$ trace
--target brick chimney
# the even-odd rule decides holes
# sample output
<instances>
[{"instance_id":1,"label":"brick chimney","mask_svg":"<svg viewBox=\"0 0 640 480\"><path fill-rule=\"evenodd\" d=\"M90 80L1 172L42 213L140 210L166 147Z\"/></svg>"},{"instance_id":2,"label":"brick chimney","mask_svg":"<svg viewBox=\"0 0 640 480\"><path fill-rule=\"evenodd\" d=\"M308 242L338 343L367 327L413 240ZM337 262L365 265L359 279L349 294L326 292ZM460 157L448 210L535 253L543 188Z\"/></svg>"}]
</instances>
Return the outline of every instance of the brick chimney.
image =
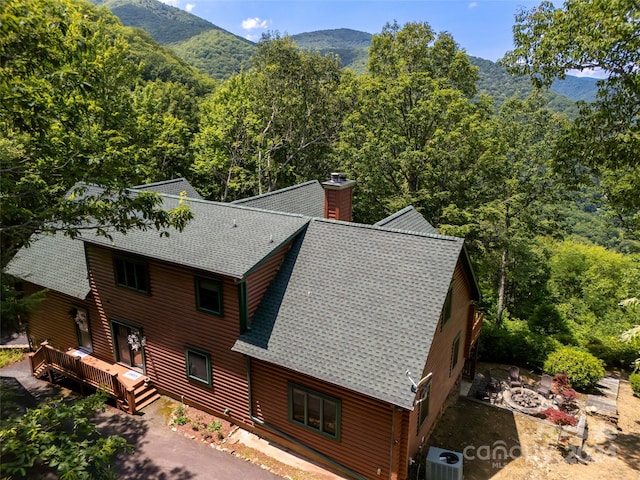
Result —
<instances>
[{"instance_id":1,"label":"brick chimney","mask_svg":"<svg viewBox=\"0 0 640 480\"><path fill-rule=\"evenodd\" d=\"M324 218L345 221L352 221L352 204L353 188L356 182L352 180L347 179L346 173L339 172L335 173L331 173L331 179L322 183L325 193L325 199Z\"/></svg>"}]
</instances>

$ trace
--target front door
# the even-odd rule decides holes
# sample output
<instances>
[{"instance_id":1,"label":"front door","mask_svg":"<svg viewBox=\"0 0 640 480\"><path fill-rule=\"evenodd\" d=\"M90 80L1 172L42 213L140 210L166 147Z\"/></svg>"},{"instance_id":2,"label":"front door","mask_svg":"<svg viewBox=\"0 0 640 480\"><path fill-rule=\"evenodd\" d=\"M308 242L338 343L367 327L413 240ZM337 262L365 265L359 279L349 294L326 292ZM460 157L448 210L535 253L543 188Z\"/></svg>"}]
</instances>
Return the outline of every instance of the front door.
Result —
<instances>
[{"instance_id":1,"label":"front door","mask_svg":"<svg viewBox=\"0 0 640 480\"><path fill-rule=\"evenodd\" d=\"M114 345L117 361L130 367L144 371L144 357L143 359L144 338L141 334L140 329L113 321Z\"/></svg>"}]
</instances>

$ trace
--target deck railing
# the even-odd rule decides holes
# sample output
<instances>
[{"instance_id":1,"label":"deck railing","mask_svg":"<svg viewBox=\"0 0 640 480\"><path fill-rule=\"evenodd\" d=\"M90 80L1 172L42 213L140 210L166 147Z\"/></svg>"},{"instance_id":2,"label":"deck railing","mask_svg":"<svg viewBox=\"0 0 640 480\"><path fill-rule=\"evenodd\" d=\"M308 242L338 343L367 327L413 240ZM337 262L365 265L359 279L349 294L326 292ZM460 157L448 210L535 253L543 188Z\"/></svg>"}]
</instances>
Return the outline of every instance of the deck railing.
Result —
<instances>
[{"instance_id":1,"label":"deck railing","mask_svg":"<svg viewBox=\"0 0 640 480\"><path fill-rule=\"evenodd\" d=\"M470 354L472 346L475 344L481 332L483 322L484 312L480 311L474 310L471 318L468 325L467 340L465 343L465 356L468 358Z\"/></svg>"},{"instance_id":2,"label":"deck railing","mask_svg":"<svg viewBox=\"0 0 640 480\"><path fill-rule=\"evenodd\" d=\"M49 371L53 370L80 383L81 388L86 384L105 391L116 399L119 406L128 412L134 414L136 409L134 389L129 387L119 380L118 374L106 371L82 361L81 357L70 355L51 346L47 342L43 342L39 349L29 355L31 370L33 374L38 374L45 366Z\"/></svg>"}]
</instances>

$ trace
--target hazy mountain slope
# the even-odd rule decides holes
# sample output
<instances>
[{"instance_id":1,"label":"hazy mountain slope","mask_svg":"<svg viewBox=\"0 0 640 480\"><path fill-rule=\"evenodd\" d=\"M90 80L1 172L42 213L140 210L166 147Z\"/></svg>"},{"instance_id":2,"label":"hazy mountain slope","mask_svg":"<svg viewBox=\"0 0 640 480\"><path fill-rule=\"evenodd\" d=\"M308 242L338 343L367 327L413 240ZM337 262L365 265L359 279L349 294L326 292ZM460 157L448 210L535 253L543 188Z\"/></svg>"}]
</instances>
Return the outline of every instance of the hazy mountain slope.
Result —
<instances>
[{"instance_id":1,"label":"hazy mountain slope","mask_svg":"<svg viewBox=\"0 0 640 480\"><path fill-rule=\"evenodd\" d=\"M303 49L319 51L324 54L328 53L332 53L336 54L340 57L343 67L351 69L360 74L365 73L367 69L368 57L368 49L371 42L372 35L368 33L349 29L336 29L334 30L326 30L304 33L292 36L298 46Z\"/></svg>"},{"instance_id":2,"label":"hazy mountain slope","mask_svg":"<svg viewBox=\"0 0 640 480\"><path fill-rule=\"evenodd\" d=\"M598 88L597 84L598 79L586 77L567 76L564 80L556 80L551 87L551 90L574 100L583 100L587 102L591 102L595 100Z\"/></svg>"}]
</instances>

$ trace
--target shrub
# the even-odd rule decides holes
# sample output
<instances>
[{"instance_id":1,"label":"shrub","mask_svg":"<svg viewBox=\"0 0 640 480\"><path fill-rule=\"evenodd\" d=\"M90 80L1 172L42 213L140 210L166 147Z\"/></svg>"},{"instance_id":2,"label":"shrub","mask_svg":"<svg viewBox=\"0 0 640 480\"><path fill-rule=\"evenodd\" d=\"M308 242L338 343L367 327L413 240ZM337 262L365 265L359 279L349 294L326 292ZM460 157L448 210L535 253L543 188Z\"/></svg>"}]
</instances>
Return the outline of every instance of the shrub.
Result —
<instances>
[{"instance_id":1,"label":"shrub","mask_svg":"<svg viewBox=\"0 0 640 480\"><path fill-rule=\"evenodd\" d=\"M562 315L554 305L546 304L542 304L535 308L533 313L528 320L528 325L531 332L537 333L543 335L547 335L564 333L564 334L568 333L568 327Z\"/></svg>"},{"instance_id":2,"label":"shrub","mask_svg":"<svg viewBox=\"0 0 640 480\"><path fill-rule=\"evenodd\" d=\"M547 359L544 363L544 371L552 375L559 373L565 373L568 377L574 387L580 389L592 389L605 374L603 362L589 353L578 349L574 347L562 347L549 355Z\"/></svg>"},{"instance_id":3,"label":"shrub","mask_svg":"<svg viewBox=\"0 0 640 480\"><path fill-rule=\"evenodd\" d=\"M551 407L550 407L540 413L544 418L549 420L556 425L564 425L575 426L577 423L577 419L573 416L563 411L557 410Z\"/></svg>"},{"instance_id":4,"label":"shrub","mask_svg":"<svg viewBox=\"0 0 640 480\"><path fill-rule=\"evenodd\" d=\"M541 369L547 356L560 346L559 342L552 338L534 333L529 330L526 322L518 320L505 320L503 329L486 323L483 327L479 342L479 354L482 361L509 364L513 364L535 369Z\"/></svg>"},{"instance_id":5,"label":"shrub","mask_svg":"<svg viewBox=\"0 0 640 480\"><path fill-rule=\"evenodd\" d=\"M220 421L216 420L210 422L207 427L209 432L216 432L221 430L222 428L222 424Z\"/></svg>"},{"instance_id":6,"label":"shrub","mask_svg":"<svg viewBox=\"0 0 640 480\"><path fill-rule=\"evenodd\" d=\"M629 380L630 384L635 396L640 397L640 373L634 373L630 375Z\"/></svg>"}]
</instances>

